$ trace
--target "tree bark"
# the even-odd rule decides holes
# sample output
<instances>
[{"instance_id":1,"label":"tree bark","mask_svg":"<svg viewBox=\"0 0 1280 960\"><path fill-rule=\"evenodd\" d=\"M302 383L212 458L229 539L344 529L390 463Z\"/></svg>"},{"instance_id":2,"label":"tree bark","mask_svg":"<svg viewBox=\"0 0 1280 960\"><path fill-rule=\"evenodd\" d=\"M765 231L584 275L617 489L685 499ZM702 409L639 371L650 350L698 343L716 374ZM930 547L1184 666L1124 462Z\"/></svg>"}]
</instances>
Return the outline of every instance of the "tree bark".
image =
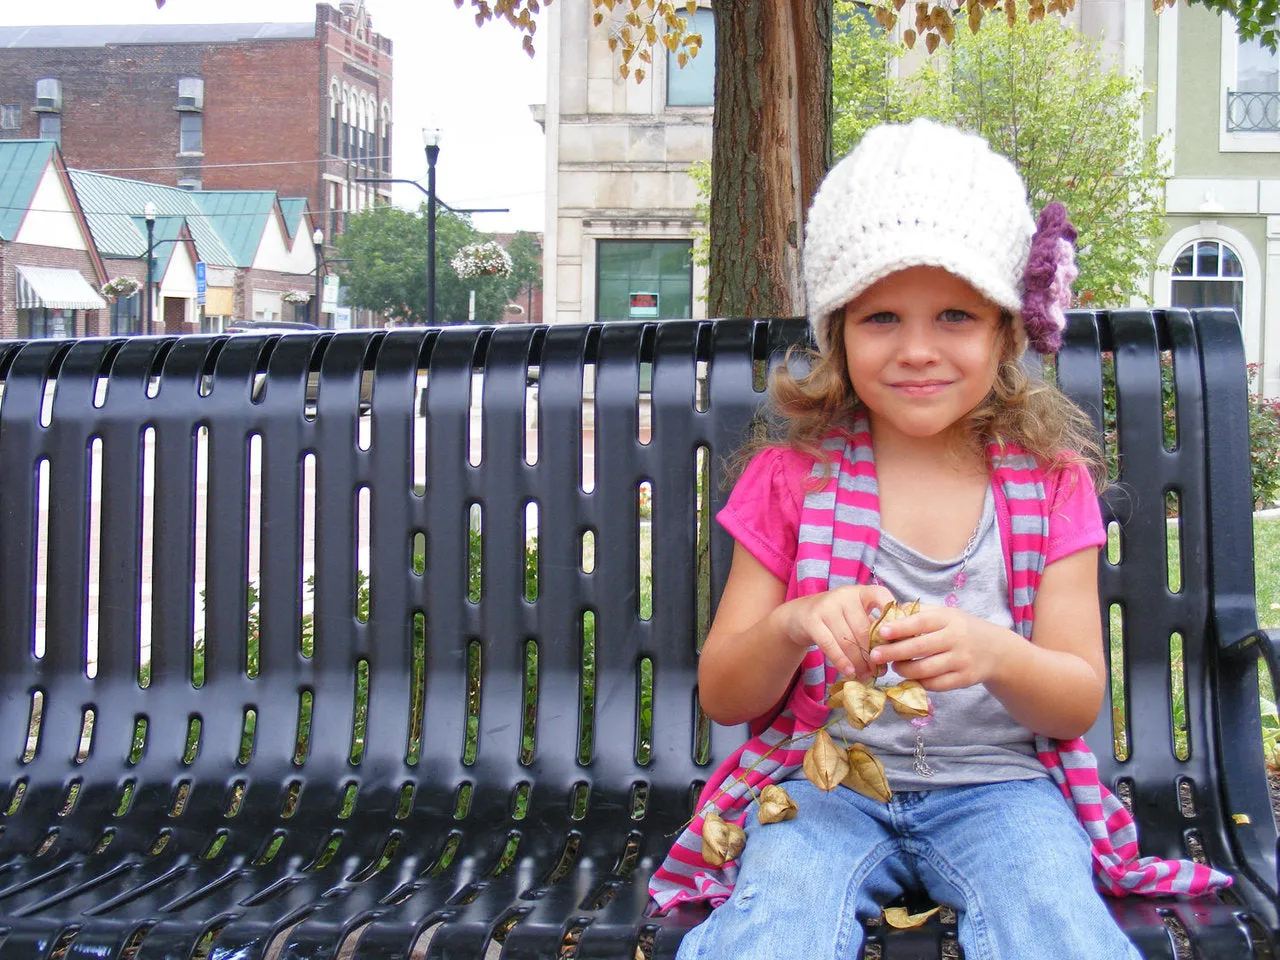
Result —
<instances>
[{"instance_id":1,"label":"tree bark","mask_svg":"<svg viewBox=\"0 0 1280 960\"><path fill-rule=\"evenodd\" d=\"M716 27L715 102L710 219L709 315L714 316L796 316L805 312L801 267L804 215L831 162L831 29L833 0L713 0Z\"/></svg>"}]
</instances>

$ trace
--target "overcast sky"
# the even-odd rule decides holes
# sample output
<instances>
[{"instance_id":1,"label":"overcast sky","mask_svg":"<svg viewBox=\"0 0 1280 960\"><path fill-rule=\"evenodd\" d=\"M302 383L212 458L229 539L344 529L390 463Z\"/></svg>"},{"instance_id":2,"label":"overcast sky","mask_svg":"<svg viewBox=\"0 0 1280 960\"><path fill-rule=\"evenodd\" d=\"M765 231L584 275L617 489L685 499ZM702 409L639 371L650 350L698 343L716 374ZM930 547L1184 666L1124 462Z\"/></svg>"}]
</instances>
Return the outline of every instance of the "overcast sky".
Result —
<instances>
[{"instance_id":1,"label":"overcast sky","mask_svg":"<svg viewBox=\"0 0 1280 960\"><path fill-rule=\"evenodd\" d=\"M543 230L545 149L544 135L530 115L529 104L546 102L546 29L534 38L544 42L533 60L520 48L521 35L504 22L492 21L477 29L469 1L459 10L452 0L368 0L374 30L393 40L394 176L426 181L426 165L420 129L432 121L443 131L437 171L437 195L453 207L508 207L509 215L475 215L476 226L484 231ZM6 25L255 22L314 22L315 0L169 0L157 11L154 0L54 0L48 6L7 1L1 19ZM397 206L416 207L425 196L410 185L396 184L392 195Z\"/></svg>"}]
</instances>

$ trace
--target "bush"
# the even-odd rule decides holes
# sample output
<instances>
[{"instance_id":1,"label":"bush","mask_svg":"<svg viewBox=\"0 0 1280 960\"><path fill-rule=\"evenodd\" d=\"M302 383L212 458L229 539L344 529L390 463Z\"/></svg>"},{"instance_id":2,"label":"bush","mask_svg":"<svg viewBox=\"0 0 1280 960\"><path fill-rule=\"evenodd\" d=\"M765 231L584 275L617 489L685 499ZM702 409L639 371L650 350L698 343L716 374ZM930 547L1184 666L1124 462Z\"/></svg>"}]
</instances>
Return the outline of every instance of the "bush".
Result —
<instances>
[{"instance_id":1,"label":"bush","mask_svg":"<svg viewBox=\"0 0 1280 960\"><path fill-rule=\"evenodd\" d=\"M1250 400L1249 423L1251 443L1251 472L1255 507L1263 507L1275 502L1280 492L1280 399L1263 397L1251 392ZM1261 364L1249 364L1249 378L1251 387L1260 375Z\"/></svg>"}]
</instances>

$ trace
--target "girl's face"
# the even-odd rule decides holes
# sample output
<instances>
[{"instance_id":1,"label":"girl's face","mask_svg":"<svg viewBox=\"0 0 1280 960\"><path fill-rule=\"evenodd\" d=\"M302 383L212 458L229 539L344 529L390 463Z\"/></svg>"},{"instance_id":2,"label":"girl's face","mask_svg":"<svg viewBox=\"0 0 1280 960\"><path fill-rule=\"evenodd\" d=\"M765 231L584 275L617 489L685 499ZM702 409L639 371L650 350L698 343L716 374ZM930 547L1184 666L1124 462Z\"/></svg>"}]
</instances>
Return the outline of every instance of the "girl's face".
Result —
<instances>
[{"instance_id":1,"label":"girl's face","mask_svg":"<svg viewBox=\"0 0 1280 960\"><path fill-rule=\"evenodd\" d=\"M856 395L866 407L876 433L886 431L915 439L942 438L986 397L994 383L1002 351L1001 310L963 280L938 267L923 266L904 269L878 281L844 308L843 335L849 376Z\"/></svg>"}]
</instances>

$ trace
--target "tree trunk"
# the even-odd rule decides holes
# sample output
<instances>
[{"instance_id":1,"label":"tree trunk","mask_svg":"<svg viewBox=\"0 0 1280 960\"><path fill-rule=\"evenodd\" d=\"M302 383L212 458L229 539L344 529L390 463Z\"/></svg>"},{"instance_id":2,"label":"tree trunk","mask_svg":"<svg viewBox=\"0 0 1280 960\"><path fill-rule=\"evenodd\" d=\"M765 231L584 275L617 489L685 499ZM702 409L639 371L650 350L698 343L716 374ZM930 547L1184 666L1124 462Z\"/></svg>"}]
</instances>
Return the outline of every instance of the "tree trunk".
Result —
<instances>
[{"instance_id":1,"label":"tree trunk","mask_svg":"<svg viewBox=\"0 0 1280 960\"><path fill-rule=\"evenodd\" d=\"M831 32L833 0L712 0L716 24L715 105L710 220L709 316L801 316L805 310L801 265L804 215L831 162Z\"/></svg>"}]
</instances>

